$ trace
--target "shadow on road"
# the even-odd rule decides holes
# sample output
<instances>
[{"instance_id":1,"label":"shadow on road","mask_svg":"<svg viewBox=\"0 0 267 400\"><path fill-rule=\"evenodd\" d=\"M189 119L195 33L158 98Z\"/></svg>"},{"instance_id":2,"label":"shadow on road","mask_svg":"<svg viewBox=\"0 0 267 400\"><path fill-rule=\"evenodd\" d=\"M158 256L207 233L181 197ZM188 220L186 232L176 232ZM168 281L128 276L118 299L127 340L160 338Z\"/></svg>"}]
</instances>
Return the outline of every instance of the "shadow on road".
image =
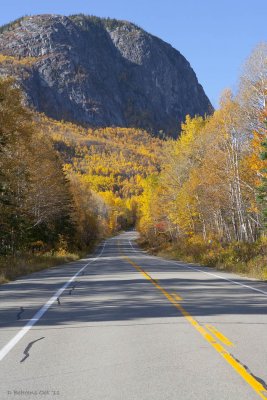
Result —
<instances>
[{"instance_id":1,"label":"shadow on road","mask_svg":"<svg viewBox=\"0 0 267 400\"><path fill-rule=\"evenodd\" d=\"M60 298L60 305L56 301L37 324L43 326L55 326L97 322L126 321L137 321L142 319L157 318L182 317L180 313L152 283L139 273L124 259L118 249L117 243L114 239L107 245L101 259L88 266L83 276L79 276L75 282L75 287L66 289ZM124 254L130 257L146 271L158 280L161 286L170 293L176 293L182 296L184 307L194 316L235 315L266 315L267 297L250 289L231 284L218 278L206 275L187 268L182 262L178 265L167 263L163 260L148 256L141 252L136 252L126 240L121 247ZM0 290L0 298L4 307L0 307L0 328L11 328L23 326L35 313L48 299L53 294L81 267L81 263L76 262L66 266L40 272L31 275L25 280L19 280L9 285L3 285ZM266 291L266 285L262 282L252 281L253 286ZM15 319L20 307L25 307L21 320ZM240 278L235 280L241 283L245 280ZM29 304L24 305L26 298Z\"/></svg>"}]
</instances>

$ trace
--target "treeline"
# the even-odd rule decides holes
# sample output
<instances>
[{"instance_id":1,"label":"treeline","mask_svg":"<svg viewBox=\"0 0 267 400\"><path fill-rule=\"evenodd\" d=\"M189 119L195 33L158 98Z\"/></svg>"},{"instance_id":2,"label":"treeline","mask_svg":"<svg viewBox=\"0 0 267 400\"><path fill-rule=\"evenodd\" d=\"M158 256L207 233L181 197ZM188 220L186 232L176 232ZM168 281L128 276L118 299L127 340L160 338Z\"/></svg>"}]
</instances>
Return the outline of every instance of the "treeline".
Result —
<instances>
[{"instance_id":1,"label":"treeline","mask_svg":"<svg viewBox=\"0 0 267 400\"><path fill-rule=\"evenodd\" d=\"M0 26L0 33L2 33L7 30L14 28L14 26L21 24L19 23L27 16L22 16L24 17L21 17L11 22Z\"/></svg>"},{"instance_id":2,"label":"treeline","mask_svg":"<svg viewBox=\"0 0 267 400\"><path fill-rule=\"evenodd\" d=\"M193 118L187 117L178 140L168 142L165 147L165 153L161 175L148 178L142 200L139 227L144 236L154 247L156 243L175 243L172 249L176 248L179 254L189 256L194 260L207 262L210 253L213 265L215 257L221 257L224 251L232 247L228 257L234 254L240 259L255 256L254 246L258 245L262 251L267 249L259 245L259 241L264 242L264 229L266 222L267 199L266 190L266 144L267 134L265 121L267 116L266 102L267 90L267 43L258 46L245 65L238 92L235 96L228 90L223 94L219 108L212 116L205 118L197 117ZM246 253L244 242L249 244ZM233 258L232 263L237 259Z\"/></svg>"}]
</instances>

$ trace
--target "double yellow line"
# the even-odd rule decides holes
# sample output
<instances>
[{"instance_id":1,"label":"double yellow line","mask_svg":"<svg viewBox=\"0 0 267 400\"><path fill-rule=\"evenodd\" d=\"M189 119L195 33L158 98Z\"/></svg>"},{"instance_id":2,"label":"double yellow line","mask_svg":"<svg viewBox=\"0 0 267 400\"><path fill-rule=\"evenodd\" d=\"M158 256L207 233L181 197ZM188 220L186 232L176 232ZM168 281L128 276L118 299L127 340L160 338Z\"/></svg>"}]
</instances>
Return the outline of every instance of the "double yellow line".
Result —
<instances>
[{"instance_id":1,"label":"double yellow line","mask_svg":"<svg viewBox=\"0 0 267 400\"><path fill-rule=\"evenodd\" d=\"M267 392L266 388L247 371L244 366L237 361L219 342L215 340L211 333L216 337L223 343L228 346L233 346L229 339L228 339L215 328L210 325L206 325L207 330L197 322L186 310L179 302L182 298L176 295L175 296L168 293L163 287L138 265L134 262L128 257L124 255L124 259L134 267L159 290L160 290L165 297L177 308L186 319L202 336L231 366L249 385L262 399L267 400Z\"/></svg>"}]
</instances>

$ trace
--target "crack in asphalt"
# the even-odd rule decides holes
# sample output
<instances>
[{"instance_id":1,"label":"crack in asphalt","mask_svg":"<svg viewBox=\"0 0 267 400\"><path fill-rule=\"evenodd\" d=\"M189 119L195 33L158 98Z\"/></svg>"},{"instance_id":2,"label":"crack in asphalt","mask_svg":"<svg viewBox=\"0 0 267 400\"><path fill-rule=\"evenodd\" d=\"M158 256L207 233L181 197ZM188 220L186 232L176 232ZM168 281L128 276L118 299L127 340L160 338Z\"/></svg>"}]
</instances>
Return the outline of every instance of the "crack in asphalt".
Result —
<instances>
[{"instance_id":1,"label":"crack in asphalt","mask_svg":"<svg viewBox=\"0 0 267 400\"><path fill-rule=\"evenodd\" d=\"M74 291L76 287L77 283L75 282L72 286L72 287L69 291L69 295L72 295L72 291Z\"/></svg>"},{"instance_id":2,"label":"crack in asphalt","mask_svg":"<svg viewBox=\"0 0 267 400\"><path fill-rule=\"evenodd\" d=\"M20 310L17 314L17 320L20 320L21 318L21 314L25 311L23 307L20 307Z\"/></svg>"},{"instance_id":3,"label":"crack in asphalt","mask_svg":"<svg viewBox=\"0 0 267 400\"><path fill-rule=\"evenodd\" d=\"M35 343L45 338L46 337L42 337L38 339L29 343L25 349L23 353L24 353L25 357L23 357L20 361L20 363L23 363L29 356L29 352L34 343Z\"/></svg>"},{"instance_id":4,"label":"crack in asphalt","mask_svg":"<svg viewBox=\"0 0 267 400\"><path fill-rule=\"evenodd\" d=\"M252 373L252 372L248 366L243 363L238 359L231 353L230 353L233 358L246 369L247 372L254 378L265 388L266 392L263 393L266 395L267 395L267 383L261 378Z\"/></svg>"}]
</instances>

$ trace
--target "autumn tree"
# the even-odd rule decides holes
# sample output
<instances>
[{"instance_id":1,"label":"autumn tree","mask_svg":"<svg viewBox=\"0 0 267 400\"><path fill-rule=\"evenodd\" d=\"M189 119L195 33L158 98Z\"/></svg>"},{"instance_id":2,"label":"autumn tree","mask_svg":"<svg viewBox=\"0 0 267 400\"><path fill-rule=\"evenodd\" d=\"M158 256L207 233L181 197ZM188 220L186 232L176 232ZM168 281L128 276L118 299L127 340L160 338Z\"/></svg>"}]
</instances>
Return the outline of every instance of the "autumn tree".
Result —
<instances>
[{"instance_id":1,"label":"autumn tree","mask_svg":"<svg viewBox=\"0 0 267 400\"><path fill-rule=\"evenodd\" d=\"M261 159L263 163L263 167L260 172L261 172L261 185L259 185L258 192L258 199L261 206L263 220L265 231L267 228L267 134L265 134L265 136L262 142L261 141L262 150L260 154L260 159ZM267 133L267 120L265 120L265 124L266 128L265 133ZM265 112L264 115L266 114Z\"/></svg>"},{"instance_id":2,"label":"autumn tree","mask_svg":"<svg viewBox=\"0 0 267 400\"><path fill-rule=\"evenodd\" d=\"M29 249L33 241L42 240L50 246L55 246L59 235L65 234L70 236L74 228L70 218L71 200L67 181L62 170L62 165L48 138L39 133L33 118L33 114L24 107L21 93L12 79L0 79L0 149L1 155L0 162L1 170L0 185L1 189L0 202L0 236L2 252L10 252L14 254L17 250Z\"/></svg>"},{"instance_id":3,"label":"autumn tree","mask_svg":"<svg viewBox=\"0 0 267 400\"><path fill-rule=\"evenodd\" d=\"M22 104L22 96L20 91L15 85L13 79L8 78L0 80L0 172L0 235L1 247L2 251L9 250L14 252L17 244L24 241L23 231L29 227L25 209L23 205L28 193L29 171L22 154L27 147L33 134L34 129L30 114Z\"/></svg>"},{"instance_id":4,"label":"autumn tree","mask_svg":"<svg viewBox=\"0 0 267 400\"><path fill-rule=\"evenodd\" d=\"M248 133L262 129L264 129L264 124L262 118L262 113L266 106L267 94L267 42L262 42L257 45L245 63L243 69L240 79L238 98L238 101L241 105L244 116L244 121L247 127Z\"/></svg>"}]
</instances>

